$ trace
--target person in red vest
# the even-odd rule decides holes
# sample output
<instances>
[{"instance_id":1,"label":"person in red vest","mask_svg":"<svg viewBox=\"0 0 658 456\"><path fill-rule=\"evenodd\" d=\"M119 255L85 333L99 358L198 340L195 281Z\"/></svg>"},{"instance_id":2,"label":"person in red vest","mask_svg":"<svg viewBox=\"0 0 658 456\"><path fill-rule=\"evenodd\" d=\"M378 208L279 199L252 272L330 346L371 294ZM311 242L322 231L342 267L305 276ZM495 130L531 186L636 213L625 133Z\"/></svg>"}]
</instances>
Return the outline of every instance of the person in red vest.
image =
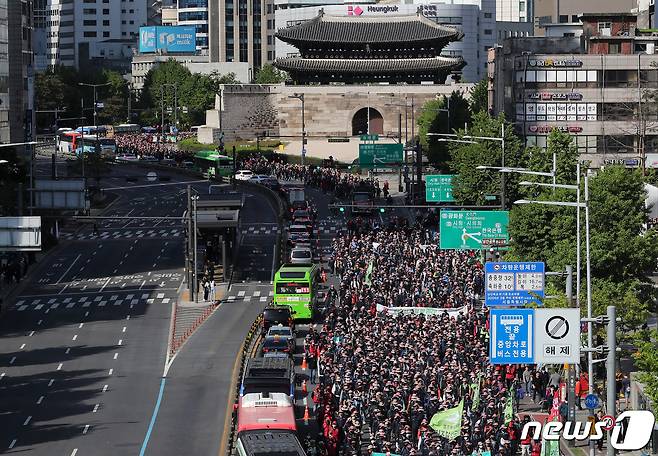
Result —
<instances>
[{"instance_id":1,"label":"person in red vest","mask_svg":"<svg viewBox=\"0 0 658 456\"><path fill-rule=\"evenodd\" d=\"M588 377L587 373L582 372L580 376L578 381L576 383L575 388L576 404L579 410L582 410L582 406L581 401L588 393L589 385Z\"/></svg>"},{"instance_id":2,"label":"person in red vest","mask_svg":"<svg viewBox=\"0 0 658 456\"><path fill-rule=\"evenodd\" d=\"M541 451L542 445L540 440L537 439L532 442L531 456L539 456L541 455Z\"/></svg>"}]
</instances>

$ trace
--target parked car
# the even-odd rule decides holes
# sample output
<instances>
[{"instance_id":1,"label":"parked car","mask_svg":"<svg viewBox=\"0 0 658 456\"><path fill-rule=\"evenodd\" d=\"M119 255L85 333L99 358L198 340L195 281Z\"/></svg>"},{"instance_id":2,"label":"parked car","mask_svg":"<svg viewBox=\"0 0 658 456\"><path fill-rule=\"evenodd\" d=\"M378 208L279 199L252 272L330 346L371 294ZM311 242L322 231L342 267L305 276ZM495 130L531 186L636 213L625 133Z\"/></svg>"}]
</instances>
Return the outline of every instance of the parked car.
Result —
<instances>
[{"instance_id":1,"label":"parked car","mask_svg":"<svg viewBox=\"0 0 658 456\"><path fill-rule=\"evenodd\" d=\"M280 324L294 329L294 322L290 308L286 306L278 306L270 305L264 309L262 323L262 334L266 334L270 327Z\"/></svg>"},{"instance_id":2,"label":"parked car","mask_svg":"<svg viewBox=\"0 0 658 456\"><path fill-rule=\"evenodd\" d=\"M306 247L296 247L291 249L290 256L290 264L311 264L313 260L313 255L311 249Z\"/></svg>"},{"instance_id":3,"label":"parked car","mask_svg":"<svg viewBox=\"0 0 658 456\"><path fill-rule=\"evenodd\" d=\"M260 184L264 184L265 182L269 177L270 176L264 175L252 175L248 180L249 182L254 183Z\"/></svg>"},{"instance_id":4,"label":"parked car","mask_svg":"<svg viewBox=\"0 0 658 456\"><path fill-rule=\"evenodd\" d=\"M245 181L247 181L254 175L252 171L248 170L238 170L235 175L235 179Z\"/></svg>"}]
</instances>

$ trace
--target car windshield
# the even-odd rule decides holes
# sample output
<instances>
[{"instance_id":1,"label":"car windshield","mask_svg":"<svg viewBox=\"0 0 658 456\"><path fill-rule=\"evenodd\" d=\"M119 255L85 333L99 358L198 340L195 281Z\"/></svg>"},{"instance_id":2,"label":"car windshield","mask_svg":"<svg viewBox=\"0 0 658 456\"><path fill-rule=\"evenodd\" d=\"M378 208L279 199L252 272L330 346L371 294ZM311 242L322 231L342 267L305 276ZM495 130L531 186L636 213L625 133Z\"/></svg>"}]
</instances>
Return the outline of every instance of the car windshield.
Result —
<instances>
[{"instance_id":1,"label":"car windshield","mask_svg":"<svg viewBox=\"0 0 658 456\"><path fill-rule=\"evenodd\" d=\"M288 309L268 309L264 311L263 319L267 321L287 321L290 316Z\"/></svg>"},{"instance_id":2,"label":"car windshield","mask_svg":"<svg viewBox=\"0 0 658 456\"><path fill-rule=\"evenodd\" d=\"M308 234L307 228L303 226L291 226L289 232L295 234Z\"/></svg>"},{"instance_id":3,"label":"car windshield","mask_svg":"<svg viewBox=\"0 0 658 456\"><path fill-rule=\"evenodd\" d=\"M289 348L288 343L286 338L274 337L269 337L265 339L263 344L263 348L272 349L285 349Z\"/></svg>"},{"instance_id":4,"label":"car windshield","mask_svg":"<svg viewBox=\"0 0 658 456\"><path fill-rule=\"evenodd\" d=\"M270 328L269 333L268 331L268 336L274 336L278 335L279 336L291 337L292 335L291 330L288 328Z\"/></svg>"},{"instance_id":5,"label":"car windshield","mask_svg":"<svg viewBox=\"0 0 658 456\"><path fill-rule=\"evenodd\" d=\"M293 213L293 217L296 218L308 218L309 216L309 215L308 211L302 210L298 210Z\"/></svg>"},{"instance_id":6,"label":"car windshield","mask_svg":"<svg viewBox=\"0 0 658 456\"><path fill-rule=\"evenodd\" d=\"M292 252L292 257L295 258L311 258L311 252L307 250L298 250Z\"/></svg>"}]
</instances>

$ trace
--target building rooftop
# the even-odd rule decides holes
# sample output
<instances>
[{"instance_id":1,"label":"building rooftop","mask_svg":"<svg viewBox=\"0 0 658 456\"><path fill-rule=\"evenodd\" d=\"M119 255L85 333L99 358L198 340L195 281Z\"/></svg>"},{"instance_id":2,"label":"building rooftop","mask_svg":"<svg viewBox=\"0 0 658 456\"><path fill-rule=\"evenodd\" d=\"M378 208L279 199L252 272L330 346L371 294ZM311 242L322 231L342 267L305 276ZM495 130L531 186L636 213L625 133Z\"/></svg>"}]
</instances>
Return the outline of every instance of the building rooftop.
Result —
<instances>
[{"instance_id":1,"label":"building rooftop","mask_svg":"<svg viewBox=\"0 0 658 456\"><path fill-rule=\"evenodd\" d=\"M466 65L461 57L456 58L440 57L396 59L307 59L299 57L289 57L276 60L276 66L281 70L297 72L301 71L324 72L331 73L335 72L360 74L366 73L375 75L404 72L419 72L443 70L457 70Z\"/></svg>"},{"instance_id":2,"label":"building rooftop","mask_svg":"<svg viewBox=\"0 0 658 456\"><path fill-rule=\"evenodd\" d=\"M321 9L319 15L315 18L301 24L281 29L276 33L276 37L291 44L303 42L314 43L333 43L338 42L348 44L386 43L441 41L446 42L457 40L463 38L463 33L454 28L444 26L436 23L420 14L399 16L335 16L325 15Z\"/></svg>"}]
</instances>

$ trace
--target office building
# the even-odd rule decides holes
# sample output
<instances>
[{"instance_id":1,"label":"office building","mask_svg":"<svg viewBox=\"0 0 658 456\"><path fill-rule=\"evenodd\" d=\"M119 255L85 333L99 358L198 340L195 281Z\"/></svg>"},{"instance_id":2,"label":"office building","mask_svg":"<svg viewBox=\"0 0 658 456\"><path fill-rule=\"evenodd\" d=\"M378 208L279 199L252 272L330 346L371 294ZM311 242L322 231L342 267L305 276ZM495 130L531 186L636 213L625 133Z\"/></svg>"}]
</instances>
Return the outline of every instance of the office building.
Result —
<instances>
[{"instance_id":1,"label":"office building","mask_svg":"<svg viewBox=\"0 0 658 456\"><path fill-rule=\"evenodd\" d=\"M37 69L42 71L55 65L61 65L79 68L89 65L112 68L125 72L129 71L132 54L137 43L139 27L149 24L149 17L156 9L159 15L160 3L146 0L136 0L127 2L111 0L37 0L35 7L35 46Z\"/></svg>"},{"instance_id":2,"label":"office building","mask_svg":"<svg viewBox=\"0 0 658 456\"><path fill-rule=\"evenodd\" d=\"M310 0L278 0L275 15L275 29L280 30L287 27L315 19L321 9L328 15L352 17L356 20L360 19L383 18L404 15L415 15L419 10L424 17L437 24L455 28L463 34L462 40L451 42L442 49L441 56L453 58L462 58L467 65L461 70L464 82L477 82L486 76L487 66L487 50L496 43L495 0L456 0L450 3L432 2L421 2L407 3L399 2L383 4L364 4L316 6L299 6L308 4ZM292 57L298 55L298 49L282 40L275 39L275 54L277 58Z\"/></svg>"},{"instance_id":3,"label":"office building","mask_svg":"<svg viewBox=\"0 0 658 456\"><path fill-rule=\"evenodd\" d=\"M196 47L200 54L208 54L208 0L178 0L177 5L177 25L184 26L195 26L196 30Z\"/></svg>"},{"instance_id":4,"label":"office building","mask_svg":"<svg viewBox=\"0 0 658 456\"><path fill-rule=\"evenodd\" d=\"M532 22L533 16L533 2L537 0L496 0L496 20L503 22Z\"/></svg>"},{"instance_id":5,"label":"office building","mask_svg":"<svg viewBox=\"0 0 658 456\"><path fill-rule=\"evenodd\" d=\"M573 0L569 1L559 0L534 0L534 36L546 36L545 24L573 24L579 22L578 15L585 13L623 13L630 12L638 7L638 0Z\"/></svg>"},{"instance_id":6,"label":"office building","mask_svg":"<svg viewBox=\"0 0 658 456\"><path fill-rule=\"evenodd\" d=\"M527 145L545 147L548 134L556 128L573 135L582 158L596 167L608 164L623 164L630 167L655 162L654 155L658 148L658 112L654 103L644 102L647 96L658 91L658 59L654 52L658 37L636 27L635 14L617 12L579 15L583 30L583 37L542 37L507 39L501 47L490 49L490 110L495 114L504 112L509 119L515 121L516 132L523 137Z\"/></svg>"}]
</instances>

